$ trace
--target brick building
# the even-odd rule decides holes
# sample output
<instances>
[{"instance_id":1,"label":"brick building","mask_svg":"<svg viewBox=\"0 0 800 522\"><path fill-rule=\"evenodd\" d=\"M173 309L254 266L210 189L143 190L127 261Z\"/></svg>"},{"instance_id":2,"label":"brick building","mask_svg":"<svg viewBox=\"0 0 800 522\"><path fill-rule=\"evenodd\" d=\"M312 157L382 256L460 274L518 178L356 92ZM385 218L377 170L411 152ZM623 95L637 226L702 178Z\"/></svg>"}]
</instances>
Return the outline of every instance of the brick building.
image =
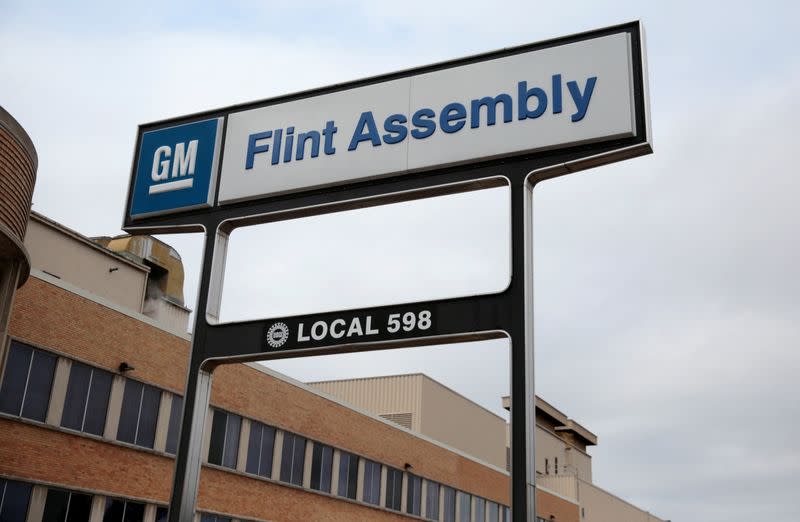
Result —
<instances>
[{"instance_id":1,"label":"brick building","mask_svg":"<svg viewBox=\"0 0 800 522\"><path fill-rule=\"evenodd\" d=\"M33 212L25 241L32 258L31 276L15 297L0 385L0 499L0 520L164 520L169 494L190 339L186 331L189 311L169 277L183 277L179 254L153 238L87 238ZM509 486L505 465L505 421L423 375L373 379L369 393L350 382L303 384L253 363L219 367L216 371L206 431L197 516L205 520L345 521L384 520L502 521L508 518ZM632 507L635 519L647 522L660 520L591 485L591 460L585 448L597 442L593 434L541 399L537 408L537 470L541 472L537 511L543 519L569 522L613 520L599 513L617 513L617 504ZM457 426L414 423L424 415L401 404L384 404L383 409L358 398L391 392L392 382L427 390L417 403L444 410L456 410L486 433L489 443L459 438ZM581 501L593 493L599 499L592 505Z\"/></svg>"},{"instance_id":2,"label":"brick building","mask_svg":"<svg viewBox=\"0 0 800 522\"><path fill-rule=\"evenodd\" d=\"M88 238L28 209L36 170L35 150L21 126L0 109L0 298L0 521L165 521L171 485L190 341L187 331L189 312L183 302L183 269L178 252L151 237ZM307 385L253 364L236 364L216 369L204 445L197 518L206 522L234 520L287 521L434 520L460 522L498 522L509 519L509 477L505 466L506 422L421 374L400 379L429 390L421 405L441 404L480 425L490 443L459 438L457 429L430 421L419 424L423 412L392 404L389 411L337 390L335 383ZM597 442L593 434L542 400L537 408L537 467L542 479L537 493L538 515L545 520L592 522L618 520L652 522L661 520L591 485L591 462L585 447ZM374 380L386 392L390 380Z\"/></svg>"},{"instance_id":3,"label":"brick building","mask_svg":"<svg viewBox=\"0 0 800 522\"><path fill-rule=\"evenodd\" d=\"M188 357L187 311L174 295L147 281L151 274L170 277L159 251L169 248L153 239L147 248L112 252L109 238L91 240L33 212L25 241L32 258L31 276L15 297L0 387L0 492L4 499L0 509L2 520L162 520L169 497L179 416ZM255 364L222 366L215 373L198 504L204 520L402 520L415 517L427 520L506 520L509 488L506 470L345 402ZM542 491L539 503L559 520L578 521L577 504ZM174 313L166 314L152 303L159 300L169 303Z\"/></svg>"}]
</instances>

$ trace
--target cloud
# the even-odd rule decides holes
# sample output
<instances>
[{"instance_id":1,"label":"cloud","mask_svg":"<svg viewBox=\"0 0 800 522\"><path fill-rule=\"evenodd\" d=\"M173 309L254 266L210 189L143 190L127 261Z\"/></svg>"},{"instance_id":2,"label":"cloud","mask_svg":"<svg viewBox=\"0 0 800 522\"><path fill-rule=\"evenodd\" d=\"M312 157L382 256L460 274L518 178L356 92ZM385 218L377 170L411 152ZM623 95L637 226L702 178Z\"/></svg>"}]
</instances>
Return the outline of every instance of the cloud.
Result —
<instances>
[{"instance_id":1,"label":"cloud","mask_svg":"<svg viewBox=\"0 0 800 522\"><path fill-rule=\"evenodd\" d=\"M797 517L796 509L780 501L800 474L800 455L791 438L800 420L800 401L792 390L800 359L795 347L800 336L799 266L800 248L795 238L800 215L795 203L800 192L792 164L792 141L798 130L793 116L799 107L794 95L800 84L798 70L789 70L764 82L713 100L689 103L684 114L654 114L654 126L661 129L654 156L589 172L540 187L536 216L538 391L600 434L600 445L593 450L596 481L602 486L669 519L726 520L744 513L786 520ZM754 491L771 493L760 502L748 504L732 497ZM748 103L757 91L765 95L762 104Z\"/></svg>"},{"instance_id":2,"label":"cloud","mask_svg":"<svg viewBox=\"0 0 800 522\"><path fill-rule=\"evenodd\" d=\"M793 33L800 3L774 2L767 8L743 2L714 2L529 4L339 2L278 5L240 0L220 10L218 4L89 4L39 7L27 2L6 3L0 26L0 101L30 132L41 156L34 208L88 235L112 234L119 228L137 124L315 87L636 18L643 19L647 29L656 154L542 184L535 193L537 391L600 436L600 445L592 450L597 484L668 519L709 522L749 518L798 519L794 488L800 478L800 458L792 439L800 418L796 387L800 314L800 246L797 241L799 185L795 158L800 64ZM493 236L501 202L456 200L438 205L365 213L270 226L263 244L244 247L241 259L263 259L265 271L255 274L233 260L229 289L240 289L229 304L234 314L268 300L272 311L373 303L384 299L453 292L496 280L482 274L503 264L501 236ZM495 342L425 350L300 363L308 379L422 370L494 410L507 387L507 344ZM202 237L163 236L182 253L187 270L187 302L193 307Z\"/></svg>"}]
</instances>

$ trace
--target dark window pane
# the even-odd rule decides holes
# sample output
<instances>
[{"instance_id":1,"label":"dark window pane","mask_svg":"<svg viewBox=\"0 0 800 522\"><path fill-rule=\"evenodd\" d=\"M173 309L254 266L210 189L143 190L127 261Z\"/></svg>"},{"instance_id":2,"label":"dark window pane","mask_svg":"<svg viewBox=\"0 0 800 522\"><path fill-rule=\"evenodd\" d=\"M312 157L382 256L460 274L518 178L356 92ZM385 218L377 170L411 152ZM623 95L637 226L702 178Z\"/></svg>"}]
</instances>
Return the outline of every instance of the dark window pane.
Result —
<instances>
[{"instance_id":1,"label":"dark window pane","mask_svg":"<svg viewBox=\"0 0 800 522\"><path fill-rule=\"evenodd\" d=\"M142 396L143 386L141 383L131 380L126 380L117 435L118 440L130 443L135 443L136 437L136 432Z\"/></svg>"},{"instance_id":2,"label":"dark window pane","mask_svg":"<svg viewBox=\"0 0 800 522\"><path fill-rule=\"evenodd\" d=\"M89 388L90 379L92 374L92 369L88 366L77 362L73 362L71 367L61 422L61 426L76 430L82 430L83 420Z\"/></svg>"},{"instance_id":3,"label":"dark window pane","mask_svg":"<svg viewBox=\"0 0 800 522\"><path fill-rule=\"evenodd\" d=\"M447 486L442 486L444 493L443 508L444 522L455 522L455 507L456 499L455 490Z\"/></svg>"},{"instance_id":4,"label":"dark window pane","mask_svg":"<svg viewBox=\"0 0 800 522\"><path fill-rule=\"evenodd\" d=\"M285 431L282 452L280 479L281 481L297 485L302 485L302 474L304 462L305 446L305 438Z\"/></svg>"},{"instance_id":5,"label":"dark window pane","mask_svg":"<svg viewBox=\"0 0 800 522\"><path fill-rule=\"evenodd\" d=\"M92 496L90 495L75 493L71 493L71 496L69 506L69 512L66 519L66 522L84 522L89 520L90 512L91 510Z\"/></svg>"},{"instance_id":6,"label":"dark window pane","mask_svg":"<svg viewBox=\"0 0 800 522\"><path fill-rule=\"evenodd\" d=\"M164 507L157 507L156 512L155 522L167 522L168 514L168 508Z\"/></svg>"},{"instance_id":7,"label":"dark window pane","mask_svg":"<svg viewBox=\"0 0 800 522\"><path fill-rule=\"evenodd\" d=\"M2 496L2 507L0 510L0 522L9 522L24 521L27 515L31 492L32 488L31 484L13 481L7 481L5 484L5 491L3 495L3 481L0 480L0 496Z\"/></svg>"},{"instance_id":8,"label":"dark window pane","mask_svg":"<svg viewBox=\"0 0 800 522\"><path fill-rule=\"evenodd\" d=\"M137 445L149 448L154 446L157 421L161 397L161 390L145 384L143 392L142 403L136 440Z\"/></svg>"},{"instance_id":9,"label":"dark window pane","mask_svg":"<svg viewBox=\"0 0 800 522\"><path fill-rule=\"evenodd\" d=\"M275 433L275 428L268 426L262 425L261 454L258 474L264 477L270 478L272 474Z\"/></svg>"},{"instance_id":10,"label":"dark window pane","mask_svg":"<svg viewBox=\"0 0 800 522\"><path fill-rule=\"evenodd\" d=\"M326 492L331 492L333 469L332 471L333 457L333 447L325 446L322 451L322 465L320 485L320 490Z\"/></svg>"},{"instance_id":11,"label":"dark window pane","mask_svg":"<svg viewBox=\"0 0 800 522\"><path fill-rule=\"evenodd\" d=\"M209 463L221 465L224 447L227 414L223 411L214 409L210 441L208 461Z\"/></svg>"},{"instance_id":12,"label":"dark window pane","mask_svg":"<svg viewBox=\"0 0 800 522\"><path fill-rule=\"evenodd\" d=\"M426 518L434 520L438 520L439 516L439 497L440 485L435 482L428 481L427 485L426 502Z\"/></svg>"},{"instance_id":13,"label":"dark window pane","mask_svg":"<svg viewBox=\"0 0 800 522\"><path fill-rule=\"evenodd\" d=\"M68 492L60 490L50 489L47 493L43 515L42 522L64 522L67 514L67 508L70 494Z\"/></svg>"},{"instance_id":14,"label":"dark window pane","mask_svg":"<svg viewBox=\"0 0 800 522\"><path fill-rule=\"evenodd\" d=\"M363 494L363 500L368 503L379 505L380 501L380 495L381 465L375 462L365 459L364 485Z\"/></svg>"},{"instance_id":15,"label":"dark window pane","mask_svg":"<svg viewBox=\"0 0 800 522\"><path fill-rule=\"evenodd\" d=\"M143 522L144 516L145 504L136 502L127 501L126 504L125 514L123 522Z\"/></svg>"},{"instance_id":16,"label":"dark window pane","mask_svg":"<svg viewBox=\"0 0 800 522\"><path fill-rule=\"evenodd\" d=\"M55 355L35 350L22 410L22 416L33 420L44 421L46 416L57 358Z\"/></svg>"},{"instance_id":17,"label":"dark window pane","mask_svg":"<svg viewBox=\"0 0 800 522\"><path fill-rule=\"evenodd\" d=\"M408 481L406 505L406 512L410 514L417 515L421 515L421 493L422 479L417 476L409 474L408 477Z\"/></svg>"},{"instance_id":18,"label":"dark window pane","mask_svg":"<svg viewBox=\"0 0 800 522\"><path fill-rule=\"evenodd\" d=\"M312 461L310 485L311 489L320 490L320 485L322 470L322 446L315 442L312 452Z\"/></svg>"},{"instance_id":19,"label":"dark window pane","mask_svg":"<svg viewBox=\"0 0 800 522\"><path fill-rule=\"evenodd\" d=\"M397 510L399 511L401 507L402 485L402 471L392 468L387 468L387 483L385 503L387 508Z\"/></svg>"},{"instance_id":20,"label":"dark window pane","mask_svg":"<svg viewBox=\"0 0 800 522\"><path fill-rule=\"evenodd\" d=\"M356 499L357 487L358 463L358 457L352 454L344 452L340 452L338 495L344 497L352 499Z\"/></svg>"},{"instance_id":21,"label":"dark window pane","mask_svg":"<svg viewBox=\"0 0 800 522\"><path fill-rule=\"evenodd\" d=\"M113 377L111 373L96 368L92 370L91 386L90 387L84 422L83 431L89 433L96 435L102 435L104 431L107 411Z\"/></svg>"},{"instance_id":22,"label":"dark window pane","mask_svg":"<svg viewBox=\"0 0 800 522\"><path fill-rule=\"evenodd\" d=\"M172 403L170 413L167 438L166 442L165 451L171 454L175 454L177 450L178 438L180 430L180 426L182 417L183 402L183 398L177 395L173 395Z\"/></svg>"},{"instance_id":23,"label":"dark window pane","mask_svg":"<svg viewBox=\"0 0 800 522\"><path fill-rule=\"evenodd\" d=\"M330 446L315 443L312 455L311 488L319 491L330 492L331 486L332 458L333 450Z\"/></svg>"},{"instance_id":24,"label":"dark window pane","mask_svg":"<svg viewBox=\"0 0 800 522\"><path fill-rule=\"evenodd\" d=\"M475 509L474 522L485 522L485 513L486 507L485 509L486 502L483 498L475 497Z\"/></svg>"},{"instance_id":25,"label":"dark window pane","mask_svg":"<svg viewBox=\"0 0 800 522\"><path fill-rule=\"evenodd\" d=\"M238 453L241 424L241 417L237 415L228 413L227 420L225 441L223 459L222 465L229 468L234 469L236 468Z\"/></svg>"},{"instance_id":26,"label":"dark window pane","mask_svg":"<svg viewBox=\"0 0 800 522\"><path fill-rule=\"evenodd\" d=\"M247 454L247 460L245 470L248 473L259 475L259 468L261 453L261 442L263 429L263 425L251 420Z\"/></svg>"},{"instance_id":27,"label":"dark window pane","mask_svg":"<svg viewBox=\"0 0 800 522\"><path fill-rule=\"evenodd\" d=\"M459 504L459 518L460 522L471 522L471 495L459 491L457 495Z\"/></svg>"},{"instance_id":28,"label":"dark window pane","mask_svg":"<svg viewBox=\"0 0 800 522\"><path fill-rule=\"evenodd\" d=\"M248 445L246 469L247 472L269 478L271 477L273 456L275 429L271 426L267 426L255 421L251 421L250 433Z\"/></svg>"},{"instance_id":29,"label":"dark window pane","mask_svg":"<svg viewBox=\"0 0 800 522\"><path fill-rule=\"evenodd\" d=\"M294 452L292 468L292 478L291 482L296 485L302 485L305 457L305 453L306 439L299 436L295 436Z\"/></svg>"},{"instance_id":30,"label":"dark window pane","mask_svg":"<svg viewBox=\"0 0 800 522\"><path fill-rule=\"evenodd\" d=\"M32 348L22 344L12 341L6 363L2 385L0 388L0 411L14 415L19 415L21 411L22 403L23 398L33 352Z\"/></svg>"},{"instance_id":31,"label":"dark window pane","mask_svg":"<svg viewBox=\"0 0 800 522\"><path fill-rule=\"evenodd\" d=\"M231 522L232 518L228 517L206 513L202 513L201 516L201 522Z\"/></svg>"},{"instance_id":32,"label":"dark window pane","mask_svg":"<svg viewBox=\"0 0 800 522\"><path fill-rule=\"evenodd\" d=\"M125 508L125 501L121 499L107 498L104 513L103 522L122 522Z\"/></svg>"}]
</instances>

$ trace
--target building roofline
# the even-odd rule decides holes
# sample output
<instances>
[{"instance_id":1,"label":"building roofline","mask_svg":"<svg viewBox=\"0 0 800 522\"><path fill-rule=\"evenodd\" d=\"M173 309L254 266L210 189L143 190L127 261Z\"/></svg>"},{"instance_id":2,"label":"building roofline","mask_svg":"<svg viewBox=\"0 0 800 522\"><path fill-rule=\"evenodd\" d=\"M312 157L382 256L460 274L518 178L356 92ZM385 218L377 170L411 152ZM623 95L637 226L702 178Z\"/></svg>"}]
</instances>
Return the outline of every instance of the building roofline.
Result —
<instances>
[{"instance_id":1,"label":"building roofline","mask_svg":"<svg viewBox=\"0 0 800 522\"><path fill-rule=\"evenodd\" d=\"M0 104L0 126L8 130L11 135L25 150L28 154L33 164L34 177L38 169L38 154L32 140L27 132L17 120L6 110Z\"/></svg>"},{"instance_id":2,"label":"building roofline","mask_svg":"<svg viewBox=\"0 0 800 522\"><path fill-rule=\"evenodd\" d=\"M191 333L174 330L154 319L132 309L124 307L104 297L100 296L38 269L32 268L30 276L74 294L100 305L132 318L162 331L190 342L192 338Z\"/></svg>"},{"instance_id":3,"label":"building roofline","mask_svg":"<svg viewBox=\"0 0 800 522\"><path fill-rule=\"evenodd\" d=\"M136 262L104 247L93 241L89 238L78 232L38 212L31 210L31 219L55 229L86 245L123 263L147 273L150 273L150 267Z\"/></svg>"},{"instance_id":4,"label":"building roofline","mask_svg":"<svg viewBox=\"0 0 800 522\"><path fill-rule=\"evenodd\" d=\"M400 378L421 377L430 381L458 396L468 402L500 420L504 423L508 422L506 419L455 390L422 372L416 372L414 373L401 374L381 375L367 377L363 377L343 379L335 379L329 380L308 382L308 385L333 383L350 381L371 380L377 379Z\"/></svg>"},{"instance_id":5,"label":"building roofline","mask_svg":"<svg viewBox=\"0 0 800 522\"><path fill-rule=\"evenodd\" d=\"M603 488L598 486L591 481L587 481L575 475L575 479L579 484L582 483L587 485L609 496L614 498L623 503L637 510L657 519L662 522L670 522L669 520L661 518L655 515L651 512L646 510L619 496Z\"/></svg>"},{"instance_id":6,"label":"building roofline","mask_svg":"<svg viewBox=\"0 0 800 522\"><path fill-rule=\"evenodd\" d=\"M585 441L587 445L597 445L598 436L577 422L570 418L564 413L536 394L535 399L535 408L557 421L562 426L556 426L555 431L571 432L580 437ZM505 395L502 399L505 408L510 408L510 397Z\"/></svg>"},{"instance_id":7,"label":"building roofline","mask_svg":"<svg viewBox=\"0 0 800 522\"><path fill-rule=\"evenodd\" d=\"M508 476L510 472L499 467L425 435L414 431L340 399L335 396L313 387L311 383L304 383L256 362L250 362L245 364L261 372L281 380L322 398L349 409L394 429L401 430L414 437L439 447L498 472ZM362 380L371 379L376 377L362 377L364 378L320 381L314 383L338 382L350 380ZM413 373L377 377L389 377L426 376L421 373Z\"/></svg>"}]
</instances>

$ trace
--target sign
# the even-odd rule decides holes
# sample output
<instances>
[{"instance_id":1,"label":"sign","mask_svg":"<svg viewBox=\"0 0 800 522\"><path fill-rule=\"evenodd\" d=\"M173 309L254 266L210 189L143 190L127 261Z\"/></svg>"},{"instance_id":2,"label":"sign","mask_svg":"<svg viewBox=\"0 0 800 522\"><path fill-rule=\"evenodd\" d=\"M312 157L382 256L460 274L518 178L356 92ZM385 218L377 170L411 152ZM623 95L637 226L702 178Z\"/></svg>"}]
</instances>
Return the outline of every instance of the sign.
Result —
<instances>
[{"instance_id":1,"label":"sign","mask_svg":"<svg viewBox=\"0 0 800 522\"><path fill-rule=\"evenodd\" d=\"M465 65L300 100L229 114L219 200L220 204L397 174L633 135L635 130L629 34L619 34Z\"/></svg>"},{"instance_id":2,"label":"sign","mask_svg":"<svg viewBox=\"0 0 800 522\"><path fill-rule=\"evenodd\" d=\"M630 29L589 34L582 38L532 45L425 68L252 104L248 107L215 110L216 118L142 131L136 156L129 219L134 219L204 207L215 207L321 188L438 169L444 167L524 156L541 151L640 137L644 130L637 122L637 45ZM214 191L220 141L224 142L217 200Z\"/></svg>"},{"instance_id":3,"label":"sign","mask_svg":"<svg viewBox=\"0 0 800 522\"><path fill-rule=\"evenodd\" d=\"M222 130L222 117L159 129L143 133L138 153L138 162L131 201L131 217L142 217L211 206L213 201Z\"/></svg>"},{"instance_id":4,"label":"sign","mask_svg":"<svg viewBox=\"0 0 800 522\"><path fill-rule=\"evenodd\" d=\"M643 31L638 21L594 31L378 77L140 126L123 229L132 234L204 230L205 244L169 516L170 522L190 522L194 519L213 371L220 364L503 338L510 339L511 410L511 516L514 522L527 522L535 517L534 417L533 274L532 245L533 187L543 180L651 153ZM500 182L511 189L511 278L507 288L496 293L222 324L218 322L229 234L238 227L494 187Z\"/></svg>"},{"instance_id":5,"label":"sign","mask_svg":"<svg viewBox=\"0 0 800 522\"><path fill-rule=\"evenodd\" d=\"M437 333L434 324L435 318L432 310L416 307L396 308L377 308L365 313L357 313L346 311L338 313L292 318L272 323L268 326L263 347L265 352L290 349L301 349L321 346L361 342L373 342L394 340L420 336L429 333Z\"/></svg>"}]
</instances>

